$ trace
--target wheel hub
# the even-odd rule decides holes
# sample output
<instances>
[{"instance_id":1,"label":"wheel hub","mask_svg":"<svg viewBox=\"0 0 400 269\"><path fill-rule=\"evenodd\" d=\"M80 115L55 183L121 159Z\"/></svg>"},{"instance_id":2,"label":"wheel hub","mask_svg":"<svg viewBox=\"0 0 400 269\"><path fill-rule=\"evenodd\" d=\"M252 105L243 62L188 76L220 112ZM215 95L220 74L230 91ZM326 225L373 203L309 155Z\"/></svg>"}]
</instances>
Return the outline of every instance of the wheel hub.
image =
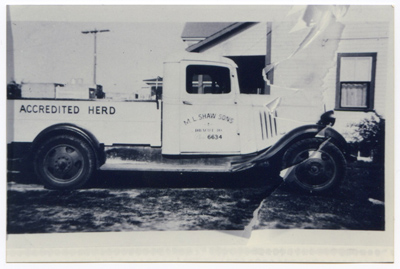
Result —
<instances>
[{"instance_id":1,"label":"wheel hub","mask_svg":"<svg viewBox=\"0 0 400 269\"><path fill-rule=\"evenodd\" d=\"M50 149L46 155L44 159L44 171L49 178L54 182L63 183L70 182L74 180L80 176L84 171L84 158L81 151L80 151L74 146L66 144L59 144Z\"/></svg>"},{"instance_id":2,"label":"wheel hub","mask_svg":"<svg viewBox=\"0 0 400 269\"><path fill-rule=\"evenodd\" d=\"M312 151L308 151L307 154L302 153L298 155L298 159L304 160L297 165L296 166L296 177L298 181L305 186L311 187L309 186L315 187L324 185L331 181L334 176L334 168L335 166L333 160L329 158L327 154L323 152Z\"/></svg>"},{"instance_id":3,"label":"wheel hub","mask_svg":"<svg viewBox=\"0 0 400 269\"><path fill-rule=\"evenodd\" d=\"M306 164L307 169L309 174L313 176L317 176L323 173L323 164L319 163L321 162L313 161L309 162L311 163Z\"/></svg>"},{"instance_id":4,"label":"wheel hub","mask_svg":"<svg viewBox=\"0 0 400 269\"><path fill-rule=\"evenodd\" d=\"M70 170L72 162L71 158L69 156L65 155L61 156L57 156L59 157L55 159L54 163L54 167L57 171L61 172L65 172L69 170Z\"/></svg>"}]
</instances>

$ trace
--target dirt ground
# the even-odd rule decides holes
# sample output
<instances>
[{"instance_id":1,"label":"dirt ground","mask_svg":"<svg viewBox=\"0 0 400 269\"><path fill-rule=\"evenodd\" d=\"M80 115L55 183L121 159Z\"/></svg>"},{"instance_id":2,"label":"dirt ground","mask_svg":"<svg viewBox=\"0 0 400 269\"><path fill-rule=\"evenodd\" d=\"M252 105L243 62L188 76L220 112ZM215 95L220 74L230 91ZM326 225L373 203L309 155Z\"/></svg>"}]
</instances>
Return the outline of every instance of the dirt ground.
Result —
<instances>
[{"instance_id":1,"label":"dirt ground","mask_svg":"<svg viewBox=\"0 0 400 269\"><path fill-rule=\"evenodd\" d=\"M347 177L337 194L326 196L312 196L296 194L289 190L280 178L266 179L262 170L255 170L233 174L142 173L132 172L101 172L92 185L85 189L69 191L51 191L45 189L32 178L13 174L8 178L7 232L11 234L32 233L46 233L171 230L241 230L252 221L254 211L259 208L255 229L339 229L362 230L384 230L384 214L383 169L379 166L367 163L355 163L348 168Z\"/></svg>"},{"instance_id":2,"label":"dirt ground","mask_svg":"<svg viewBox=\"0 0 400 269\"><path fill-rule=\"evenodd\" d=\"M359 163L349 167L347 171L347 177L336 194L329 196L308 196L292 193L288 187L283 184L278 189L265 199L260 212L260 222L257 229L287 229L291 228L300 229L337 229L360 230L384 230L385 225L384 208L384 197L383 170L377 166L372 164L367 164Z\"/></svg>"}]
</instances>

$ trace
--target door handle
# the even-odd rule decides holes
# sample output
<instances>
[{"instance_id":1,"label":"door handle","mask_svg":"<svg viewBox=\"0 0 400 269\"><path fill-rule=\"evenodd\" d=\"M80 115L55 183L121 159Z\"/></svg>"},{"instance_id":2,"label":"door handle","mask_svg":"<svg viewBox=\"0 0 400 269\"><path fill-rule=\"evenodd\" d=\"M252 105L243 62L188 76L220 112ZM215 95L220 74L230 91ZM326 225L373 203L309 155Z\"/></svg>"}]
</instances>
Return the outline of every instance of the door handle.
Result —
<instances>
[{"instance_id":1,"label":"door handle","mask_svg":"<svg viewBox=\"0 0 400 269\"><path fill-rule=\"evenodd\" d=\"M192 103L187 101L183 101L183 104L186 105L194 105Z\"/></svg>"}]
</instances>

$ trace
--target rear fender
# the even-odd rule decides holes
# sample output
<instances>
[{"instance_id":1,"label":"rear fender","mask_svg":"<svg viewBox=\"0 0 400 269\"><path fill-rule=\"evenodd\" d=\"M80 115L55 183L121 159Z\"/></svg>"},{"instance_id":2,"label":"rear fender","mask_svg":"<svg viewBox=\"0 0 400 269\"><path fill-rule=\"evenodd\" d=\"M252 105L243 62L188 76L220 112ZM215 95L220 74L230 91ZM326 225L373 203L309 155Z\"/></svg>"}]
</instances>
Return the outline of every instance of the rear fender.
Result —
<instances>
[{"instance_id":1,"label":"rear fender","mask_svg":"<svg viewBox=\"0 0 400 269\"><path fill-rule=\"evenodd\" d=\"M64 135L69 134L78 137L82 139L90 145L96 157L96 164L97 168L98 168L105 163L104 145L99 143L95 136L90 132L76 125L67 123L62 123L53 125L45 129L38 134L34 140L32 144L32 153L36 152L36 151L43 141L50 137L57 135Z\"/></svg>"}]
</instances>

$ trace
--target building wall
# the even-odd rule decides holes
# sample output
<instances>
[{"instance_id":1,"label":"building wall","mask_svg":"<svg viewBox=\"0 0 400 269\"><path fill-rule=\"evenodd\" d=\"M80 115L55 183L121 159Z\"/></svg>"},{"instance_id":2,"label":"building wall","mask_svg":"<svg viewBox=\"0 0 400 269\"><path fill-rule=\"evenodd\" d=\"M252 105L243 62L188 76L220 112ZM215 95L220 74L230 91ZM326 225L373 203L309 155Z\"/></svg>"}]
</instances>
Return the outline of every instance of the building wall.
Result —
<instances>
[{"instance_id":1,"label":"building wall","mask_svg":"<svg viewBox=\"0 0 400 269\"><path fill-rule=\"evenodd\" d=\"M394 17L390 7L383 8L360 6L352 6L344 18L336 21L332 21L328 28L314 39L309 45L304 47L293 55L307 37L310 30L306 28L295 30L300 24L295 15L289 16L285 22L273 22L272 49L272 60L276 65L274 72L274 86L271 93L278 96L284 94L283 105L289 117L291 107L297 110L295 117L311 119L319 114L317 110L335 110L337 69L337 53L377 53L376 71L373 108L377 114L385 118L387 111L387 102L392 100L390 96L393 77L389 74L393 72L390 59L393 43L391 38L390 21ZM336 111L335 114L337 119L335 128L344 135L349 142L357 139L354 125L366 119L380 121L374 112Z\"/></svg>"},{"instance_id":2,"label":"building wall","mask_svg":"<svg viewBox=\"0 0 400 269\"><path fill-rule=\"evenodd\" d=\"M391 75L390 57L394 57L390 53L392 47L390 24L393 19L393 9L389 6L351 6L344 17L331 20L328 26L315 36L310 34L311 27L307 27L302 19L304 10L298 9L294 12L289 13L283 9L281 19L272 22L272 38L271 59L275 66L274 71L274 80L271 89L271 97L282 96L282 101L279 110L280 116L314 123L324 111L335 109L337 66L337 53L377 52L376 75L373 107L379 115L385 117L389 90L386 88L394 85L389 81L394 78ZM207 52L228 56L266 55L266 22L261 22L243 32L208 49ZM342 133L347 133L346 139L352 140L352 131L346 130L353 124L359 122L365 118L375 117L373 113L346 111L336 111L337 122L335 127ZM262 72L253 74L259 77Z\"/></svg>"},{"instance_id":3,"label":"building wall","mask_svg":"<svg viewBox=\"0 0 400 269\"><path fill-rule=\"evenodd\" d=\"M385 110L386 91L388 66L387 62L388 58L389 41L388 26L389 26L387 22L378 22L374 23L348 23L345 28L341 39L339 43L339 47L336 53L347 53L376 52L377 54L376 72L375 83L374 108L378 113L384 116ZM337 71L336 68L332 68L324 80L324 86L327 90L326 95L326 102L329 106L328 109L333 109L335 105L335 92ZM335 67L337 63L335 57ZM329 39L326 43L330 43Z\"/></svg>"},{"instance_id":4,"label":"building wall","mask_svg":"<svg viewBox=\"0 0 400 269\"><path fill-rule=\"evenodd\" d=\"M275 63L274 74L274 86L271 91L274 96L284 95L282 102L282 112L285 117L294 117L295 120L300 120L314 122L318 119L320 114L324 112L325 108L323 97L324 88L323 90L324 79L331 68L335 69L335 52L338 46L338 41L323 44L326 35L340 37L343 30L343 25L336 22L332 22L323 34L310 39L310 29L305 27L295 30L301 21L301 17L292 15L287 21L273 23L272 44L272 62ZM295 114L294 111L291 107L296 107Z\"/></svg>"},{"instance_id":5,"label":"building wall","mask_svg":"<svg viewBox=\"0 0 400 269\"><path fill-rule=\"evenodd\" d=\"M389 22L347 22L334 59L335 66L329 70L328 74L324 79L324 102L328 110L335 109L337 68L337 53L360 53L364 52L371 53L377 53L376 70L374 94L374 103L373 108L379 116L386 117L387 111L387 103L392 100L387 94L390 90L391 84L388 80L388 74L394 71L390 69L388 59L390 51L390 43ZM355 141L359 138L354 126L365 120L380 121L375 112L349 111L336 111L335 113L337 120L335 127L349 141ZM326 43L332 41L328 39Z\"/></svg>"},{"instance_id":6,"label":"building wall","mask_svg":"<svg viewBox=\"0 0 400 269\"><path fill-rule=\"evenodd\" d=\"M266 22L261 22L232 37L229 39L220 43L217 45L207 49L207 53L209 53L226 56L239 56L262 55L266 55L266 38L267 26Z\"/></svg>"}]
</instances>

